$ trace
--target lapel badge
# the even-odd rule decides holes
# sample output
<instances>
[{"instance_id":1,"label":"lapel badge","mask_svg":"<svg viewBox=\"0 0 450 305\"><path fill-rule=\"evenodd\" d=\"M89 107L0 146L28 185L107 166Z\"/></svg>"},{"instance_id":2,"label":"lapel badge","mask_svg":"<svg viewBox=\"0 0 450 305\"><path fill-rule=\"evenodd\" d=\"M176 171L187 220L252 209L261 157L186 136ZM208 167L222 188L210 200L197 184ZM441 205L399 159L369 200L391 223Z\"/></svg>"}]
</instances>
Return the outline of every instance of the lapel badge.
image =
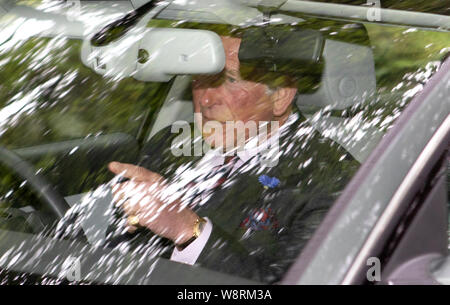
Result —
<instances>
[{"instance_id":1,"label":"lapel badge","mask_svg":"<svg viewBox=\"0 0 450 305\"><path fill-rule=\"evenodd\" d=\"M279 185L280 181L280 180L275 177L270 177L266 175L260 175L258 179L260 183L264 186L264 189L274 188Z\"/></svg>"}]
</instances>

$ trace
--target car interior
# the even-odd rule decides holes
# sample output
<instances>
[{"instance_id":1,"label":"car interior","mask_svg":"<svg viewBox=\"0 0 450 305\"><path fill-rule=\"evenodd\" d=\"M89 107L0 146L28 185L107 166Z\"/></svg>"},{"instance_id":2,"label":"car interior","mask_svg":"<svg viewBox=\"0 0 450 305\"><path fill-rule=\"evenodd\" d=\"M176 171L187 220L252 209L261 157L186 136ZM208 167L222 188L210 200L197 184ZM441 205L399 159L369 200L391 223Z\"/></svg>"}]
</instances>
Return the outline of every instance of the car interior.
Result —
<instances>
[{"instance_id":1,"label":"car interior","mask_svg":"<svg viewBox=\"0 0 450 305\"><path fill-rule=\"evenodd\" d=\"M234 14L222 13L216 8L211 12L200 4L198 10L185 10L175 4L165 11L164 6L153 14L145 14L156 7L154 3L144 5L134 18L124 18L106 25L88 39L83 39L80 55L80 60L85 67L106 78L131 77L139 81L161 83L162 100L157 101L158 106L143 114L146 118L139 135L118 132L90 137L17 148L0 152L12 160L10 164L2 163L2 171L15 173L10 180L25 178L39 202L46 202L47 207L34 207L23 204L18 208L9 207L8 214L0 217L0 229L37 234L42 231L51 220L46 213L40 214L40 210L48 210L58 218L62 217L61 213L80 203L91 201L84 207L92 209L82 225L87 242L92 245L100 243L106 232L112 195L107 191L113 175L106 170L107 163L115 160L134 164L140 159L142 147L160 131L178 121L193 122L191 83L192 74L213 74L221 71L224 64L223 49L218 34L213 30L226 24L235 28L244 23L249 30L243 37L242 51L239 55L242 63L252 65L261 65L269 61L271 66L283 69L283 63L288 62L295 67L303 67L294 73L311 74L306 85L300 81L295 105L317 132L342 146L361 164L366 160L386 131L378 125L359 125L354 118L363 115L363 111L375 111L387 97L377 96L377 83L374 57L369 36L364 24L356 22L316 19L307 21L295 16L277 12L272 14L248 7L241 13ZM255 44L264 44L268 32L281 43L271 45L267 52L255 52ZM34 169L45 159L54 159L56 166L35 175L35 184L30 177L35 174ZM227 9L243 10L230 2L223 2ZM265 17L275 21L268 26L260 26ZM73 189L73 180L84 181L79 189ZM173 267L161 267L161 275ZM15 182L15 188L23 188L23 183ZM133 32L143 26L147 29L143 32ZM16 225L19 218L23 220L21 226ZM126 30L111 31L119 27ZM93 178L85 173L92 173Z\"/></svg>"},{"instance_id":2,"label":"car interior","mask_svg":"<svg viewBox=\"0 0 450 305\"><path fill-rule=\"evenodd\" d=\"M105 169L108 162L118 159L122 162L135 163L139 160L140 150L157 132L177 121L193 122L193 111L191 91L191 74L218 73L223 67L223 49L216 33L204 29L224 28L221 24L197 23L193 27L188 23L180 27L148 28L142 39L116 38L110 42L101 44L94 41L99 35L83 42L80 56L83 64L97 73L108 77L119 74L129 75L133 69L133 57L139 57L138 50L145 50L152 55L157 48L163 56L137 64L138 73L132 75L140 81L163 82L167 87L167 95L154 110L141 144L133 135L122 133L107 134L91 138L65 141L15 149L14 153L31 167L43 158L54 158L58 163L57 170L41 175L42 180L55 188L55 193L61 194L60 205L73 206L86 198L91 198L92 192L74 193L70 188L74 179L82 179L86 172L95 173ZM297 26L287 26L250 27L245 31L239 56L242 64L261 65L268 61L278 69L293 65L297 70L290 68L300 79L309 73L313 76L314 83L300 89L296 97L295 105L317 131L341 145L357 160L362 163L384 133L374 126L365 127L364 132L348 123L358 110L365 107L375 100L376 84L374 61L369 37L363 24L336 21L324 33L301 23ZM107 223L104 211L112 199L111 194L107 192L96 200L105 208L93 213L87 222L91 225ZM255 45L264 44L268 35L280 42L267 48L267 53L255 52ZM127 44L128 50L119 60L114 57L114 49L121 43ZM106 175L102 182L88 181L87 186L94 190L111 179L112 175ZM184 61L185 65L172 65L181 53L188 54L191 61ZM334 31L347 32L347 40L329 36ZM86 238L94 243L94 236L100 236L93 233ZM97 33L109 33L109 25ZM205 45L203 54L197 51L199 45ZM356 36L359 43L353 42ZM114 65L108 63L113 59ZM91 229L85 229L92 232L97 232Z\"/></svg>"},{"instance_id":3,"label":"car interior","mask_svg":"<svg viewBox=\"0 0 450 305\"><path fill-rule=\"evenodd\" d=\"M308 69L320 69L321 75L317 85L319 89L304 92L300 91L296 98L295 104L304 116L311 121L313 126L318 132L340 144L357 160L362 163L381 137L381 132L372 126L361 138L358 134L362 132L358 128L348 129L348 122L355 111L370 100L375 92L376 86L373 56L370 48L366 45L327 39L323 39L317 62ZM58 181L57 193L64 189L68 190L74 179L80 179L72 169L79 168L80 176L87 172L95 173L105 167L108 161L119 160L123 162L136 163L140 159L139 145L136 138L128 134L116 133L88 139L74 140L16 149L15 153L32 164L44 156L51 155L59 161L59 169L69 171L65 173L53 172L54 177L41 175L44 181ZM78 207L73 213L83 210L87 216L80 221L84 236L82 239L92 245L104 244L111 217L110 207L112 200L110 189L111 174L99 185L91 185L92 191L77 193L61 193L68 207ZM191 76L186 74L174 76L166 97L161 103L159 110L155 112L154 117L146 133L144 145L159 131L177 121L193 122L193 111L191 91ZM39 219L36 210L27 206L17 209L23 213L24 208L32 215L24 219ZM302 48L302 44L298 44L298 37L293 36L293 47ZM40 223L30 231L36 233L42 230L43 224ZM49 200L62 202L62 198L55 199L56 194ZM80 163L80 156L84 154L84 163ZM244 54L250 62L251 54ZM10 221L17 221L17 217L10 217ZM364 27L359 27L359 32L364 31ZM247 46L243 41L243 50ZM348 54L353 54L350 59ZM305 61L302 57L299 61ZM53 182L47 182L50 186Z\"/></svg>"}]
</instances>

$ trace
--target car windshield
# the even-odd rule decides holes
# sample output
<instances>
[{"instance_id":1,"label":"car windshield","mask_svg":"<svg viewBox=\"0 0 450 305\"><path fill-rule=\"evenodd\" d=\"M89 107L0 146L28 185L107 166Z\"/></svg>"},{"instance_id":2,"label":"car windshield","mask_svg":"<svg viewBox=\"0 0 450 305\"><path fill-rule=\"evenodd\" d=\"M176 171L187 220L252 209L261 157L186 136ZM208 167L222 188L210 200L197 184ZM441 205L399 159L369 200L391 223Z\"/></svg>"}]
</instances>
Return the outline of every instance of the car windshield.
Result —
<instances>
[{"instance_id":1,"label":"car windshield","mask_svg":"<svg viewBox=\"0 0 450 305\"><path fill-rule=\"evenodd\" d=\"M126 23L123 16L133 16L133 6L126 1L71 2L32 0L0 3L0 275L2 283L151 283L162 284L191 283L278 283L298 257L336 200L407 106L440 67L450 51L449 33L444 29L383 23L379 20L346 20L300 12L292 6L267 8L249 5L250 1L199 1L194 8L184 1L151 3L139 19ZM189 65L199 54L203 60ZM119 50L108 55L112 47Z\"/></svg>"}]
</instances>

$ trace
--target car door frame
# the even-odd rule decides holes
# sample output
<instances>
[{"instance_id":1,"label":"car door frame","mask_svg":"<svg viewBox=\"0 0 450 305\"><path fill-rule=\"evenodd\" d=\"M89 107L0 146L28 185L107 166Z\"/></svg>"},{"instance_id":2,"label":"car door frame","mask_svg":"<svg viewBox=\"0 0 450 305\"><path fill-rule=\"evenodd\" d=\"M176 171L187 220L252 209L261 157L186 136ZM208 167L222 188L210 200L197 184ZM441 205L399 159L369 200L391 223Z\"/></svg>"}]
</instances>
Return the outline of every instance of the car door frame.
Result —
<instances>
[{"instance_id":1,"label":"car door frame","mask_svg":"<svg viewBox=\"0 0 450 305\"><path fill-rule=\"evenodd\" d=\"M406 209L409 198L404 196L393 201L396 194L415 165L422 169L414 175L422 175L431 170L433 162L448 146L449 134L448 130L450 107L450 61L448 57L440 68L406 107L392 127L386 134L341 194L303 251L282 280L282 284L354 284L364 282L367 268L367 259L378 253ZM413 180L410 188L416 188L421 179ZM432 139L438 134L441 140Z\"/></svg>"}]
</instances>

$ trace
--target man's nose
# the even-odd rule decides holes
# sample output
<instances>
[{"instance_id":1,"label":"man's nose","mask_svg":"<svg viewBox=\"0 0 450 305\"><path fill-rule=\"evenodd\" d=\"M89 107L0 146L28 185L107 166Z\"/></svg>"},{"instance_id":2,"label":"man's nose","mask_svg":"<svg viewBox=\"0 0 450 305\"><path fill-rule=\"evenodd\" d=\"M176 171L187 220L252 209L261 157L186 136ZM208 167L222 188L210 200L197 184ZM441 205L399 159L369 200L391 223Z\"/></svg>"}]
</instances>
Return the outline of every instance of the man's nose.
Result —
<instances>
[{"instance_id":1,"label":"man's nose","mask_svg":"<svg viewBox=\"0 0 450 305\"><path fill-rule=\"evenodd\" d=\"M212 107L213 105L217 105L222 103L223 93L220 87L216 87L214 88L206 88L200 100L200 102L201 106L206 108L208 107Z\"/></svg>"}]
</instances>

